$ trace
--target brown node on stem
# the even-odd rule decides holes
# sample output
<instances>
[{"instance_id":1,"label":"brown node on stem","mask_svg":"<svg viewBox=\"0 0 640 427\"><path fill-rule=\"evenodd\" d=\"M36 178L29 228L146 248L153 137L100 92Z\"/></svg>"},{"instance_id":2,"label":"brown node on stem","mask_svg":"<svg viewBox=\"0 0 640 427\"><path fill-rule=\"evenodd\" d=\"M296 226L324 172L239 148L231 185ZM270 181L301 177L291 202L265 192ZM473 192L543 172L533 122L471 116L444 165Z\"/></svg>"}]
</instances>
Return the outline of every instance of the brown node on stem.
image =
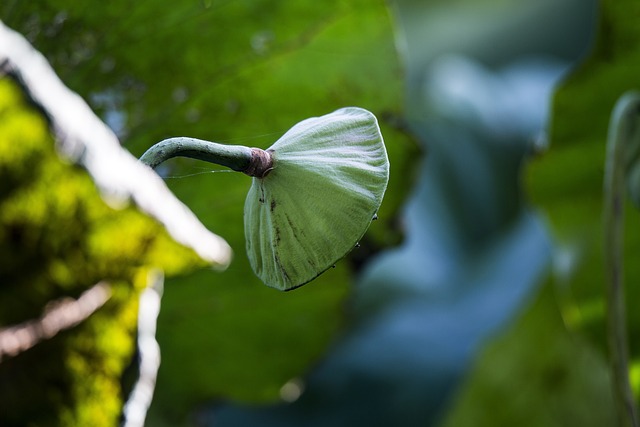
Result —
<instances>
[{"instance_id":1,"label":"brown node on stem","mask_svg":"<svg viewBox=\"0 0 640 427\"><path fill-rule=\"evenodd\" d=\"M259 148L251 148L251 159L249 165L242 172L251 177L264 178L273 168L273 151L269 150L263 150Z\"/></svg>"}]
</instances>

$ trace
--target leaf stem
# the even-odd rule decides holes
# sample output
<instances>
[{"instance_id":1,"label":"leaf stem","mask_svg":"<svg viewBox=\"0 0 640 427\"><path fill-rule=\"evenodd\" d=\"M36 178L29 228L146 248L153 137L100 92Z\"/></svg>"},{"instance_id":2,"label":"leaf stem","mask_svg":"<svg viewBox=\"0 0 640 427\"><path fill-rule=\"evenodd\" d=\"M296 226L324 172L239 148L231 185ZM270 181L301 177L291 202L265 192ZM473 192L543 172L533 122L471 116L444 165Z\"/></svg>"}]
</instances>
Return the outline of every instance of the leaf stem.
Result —
<instances>
[{"instance_id":1,"label":"leaf stem","mask_svg":"<svg viewBox=\"0 0 640 427\"><path fill-rule=\"evenodd\" d=\"M189 137L174 137L162 141L152 146L141 156L140 161L155 169L161 163L175 157L188 157L213 163L228 167L233 170L255 177L264 177L273 167L273 160L271 152L260 149L236 145L225 145Z\"/></svg>"},{"instance_id":2,"label":"leaf stem","mask_svg":"<svg viewBox=\"0 0 640 427\"><path fill-rule=\"evenodd\" d=\"M620 425L639 427L637 410L629 379L628 360L629 356L624 293L623 269L624 215L624 195L628 163L628 154L632 149L632 144L640 143L638 130L640 126L640 96L635 93L629 93L620 98L612 114L608 137L604 179L604 209L603 214L604 236L604 254L607 301L608 341L612 372L612 378L614 393Z\"/></svg>"}]
</instances>

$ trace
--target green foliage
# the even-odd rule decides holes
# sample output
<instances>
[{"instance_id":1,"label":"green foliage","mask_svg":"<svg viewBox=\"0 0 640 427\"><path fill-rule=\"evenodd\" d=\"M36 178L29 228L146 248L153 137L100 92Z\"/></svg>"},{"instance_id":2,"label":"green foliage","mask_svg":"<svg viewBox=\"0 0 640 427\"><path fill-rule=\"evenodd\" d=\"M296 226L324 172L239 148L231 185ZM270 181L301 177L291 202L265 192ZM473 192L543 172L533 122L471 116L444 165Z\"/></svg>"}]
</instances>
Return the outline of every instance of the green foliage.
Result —
<instances>
[{"instance_id":1,"label":"green foliage","mask_svg":"<svg viewBox=\"0 0 640 427\"><path fill-rule=\"evenodd\" d=\"M606 353L603 250L602 199L603 178L607 133L612 110L619 97L627 91L639 88L640 58L640 32L631 17L637 17L640 12L637 4L629 1L616 3L605 1L603 5L598 38L594 51L586 62L575 71L558 90L555 97L550 150L532 164L528 179L533 201L545 209L558 242L556 273L562 313L565 322L571 329L587 333L602 351ZM640 264L634 261L640 254L640 223L637 211L627 199L624 243L626 298L629 303L640 299L640 287L634 285L640 280ZM640 336L640 313L629 305L628 315L629 337ZM640 363L640 341L630 339L633 363ZM636 389L640 391L640 384L635 384Z\"/></svg>"},{"instance_id":2,"label":"green foliage","mask_svg":"<svg viewBox=\"0 0 640 427\"><path fill-rule=\"evenodd\" d=\"M638 88L640 32L634 22L640 11L634 2L617 2L603 1L598 36L593 52L558 88L554 97L549 149L541 153L529 164L526 179L533 203L543 209L556 240L553 257L552 276L535 302L524 313L517 323L487 347L467 381L445 425L450 426L481 425L580 425L591 426L612 425L616 422L606 343L605 283L603 253L603 176L608 127L614 104L624 92ZM633 363L631 376L636 393L640 390L637 373L639 351L640 318L632 303L640 297L640 289L636 286L640 273L637 262L639 243L638 214L627 201L625 231L625 270L629 333Z\"/></svg>"},{"instance_id":3,"label":"green foliage","mask_svg":"<svg viewBox=\"0 0 640 427\"><path fill-rule=\"evenodd\" d=\"M218 397L254 403L276 400L281 384L305 372L343 327L343 310L353 267L382 247L399 242L394 213L410 187L416 150L397 127L402 87L389 20L383 1L351 0L278 2L274 0L198 1L184 2L115 0L89 7L73 0L15 1L0 3L1 19L28 36L48 57L65 82L81 94L119 132L126 147L137 155L159 140L178 135L267 148L293 123L349 105L363 106L379 117L392 165L388 194L360 249L301 291L282 294L264 287L252 273L246 258L241 209L250 184L246 177L209 171L209 166L192 160L173 161L159 169L172 189L208 227L229 240L237 257L224 274L203 270L167 283L159 330L163 359L151 423L181 423L187 412ZM470 56L495 72L523 55L552 54L571 62L584 44L584 26L591 9L578 1L486 0L490 8L461 7L478 2L456 2L451 8L425 8L422 2L408 0L398 9L405 35L412 125L428 141L430 153L420 184L406 209L409 238L401 248L382 257L363 279L355 296L359 322L308 383L310 392L299 400L301 409L288 419L295 405L279 406L276 413L298 426L311 413L333 422L358 409L379 422L370 401L380 402L380 412L392 419L415 414L432 421L485 338L501 330L532 290L547 257L547 240L537 221L527 213L519 187L519 170L526 146L494 137L475 120L461 124L459 116L433 117L438 110L425 101L429 68L440 53L453 51ZM599 40L591 57L568 78L555 96L550 151L537 158L526 177L534 205L544 208L558 243L554 257L554 288L549 283L517 322L484 350L446 421L446 425L611 425L612 407L605 361L601 212L606 131L613 103L628 89L637 89L640 72L639 6L631 1L602 0ZM0 165L12 165L10 173L0 169L1 224L31 224L25 232L3 227L2 245L19 240L30 249L20 254L1 245L0 264L4 273L16 264L22 272L6 282L31 286L0 286L0 316L14 316L26 309L35 317L51 297L76 294L107 273L118 290L112 302L87 323L51 341L0 366L0 375L8 375L10 362L34 368L11 369L68 385L79 376L97 380L76 383L71 392L103 404L73 406L74 396L40 396L48 389L6 390L0 380L2 403L15 404L11 397L29 393L43 414L54 408L68 423L115 415L117 382L93 371L105 365L115 378L130 353L135 296L149 263L182 269L182 257L159 259L172 251L152 239L159 228L131 209L120 212L76 204L70 194L97 195L83 171L63 163L64 173L39 166L47 147L30 142L31 120L17 117L13 132L23 139L19 151L0 144ZM627 206L625 250L628 302L638 301L638 214ZM78 351L53 367L42 365L43 354L57 354L68 343ZM631 339L634 386L640 391L640 340ZM630 337L640 336L640 312L629 309ZM34 303L18 308L3 293L19 294ZM88 365L77 354L95 357L94 351L112 354ZM93 339L100 333L108 339L88 348L84 333ZM96 233L78 250L85 229ZM148 261L130 258L147 248ZM260 422L273 411L254 412ZM128 304L110 308L120 298ZM129 216L126 229L119 216Z\"/></svg>"},{"instance_id":4,"label":"green foliage","mask_svg":"<svg viewBox=\"0 0 640 427\"><path fill-rule=\"evenodd\" d=\"M172 275L204 264L192 251L174 243L160 224L142 214L133 205L117 211L105 204L86 171L59 158L44 115L26 100L18 85L7 76L0 79L0 237L0 324L6 327L37 318L52 301L70 297L75 298L101 280L111 284L111 298L100 310L76 327L63 332L14 357L3 358L0 368L0 425L115 425L120 414L123 395L121 387L122 373L131 360L135 344L134 335L137 316L137 295L146 284L146 274L152 269L162 268Z\"/></svg>"}]
</instances>

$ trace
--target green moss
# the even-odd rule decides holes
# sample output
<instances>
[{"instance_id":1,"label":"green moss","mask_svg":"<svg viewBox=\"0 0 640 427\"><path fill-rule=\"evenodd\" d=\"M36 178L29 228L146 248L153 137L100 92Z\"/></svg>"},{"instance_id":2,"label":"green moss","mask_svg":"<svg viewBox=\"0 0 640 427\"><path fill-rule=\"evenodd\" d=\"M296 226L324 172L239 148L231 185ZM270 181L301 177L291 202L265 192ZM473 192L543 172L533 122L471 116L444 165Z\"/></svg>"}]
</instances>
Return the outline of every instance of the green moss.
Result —
<instances>
[{"instance_id":1,"label":"green moss","mask_svg":"<svg viewBox=\"0 0 640 427\"><path fill-rule=\"evenodd\" d=\"M41 112L27 101L16 83L8 77L0 80L0 278L0 328L38 318L50 301L68 297L75 298L98 282L104 280L110 283L112 295L108 302L84 322L14 357L4 358L0 364L0 425L115 426L122 409L123 392L121 385L123 372L130 362L135 348L135 332L139 291L144 288L148 271L159 267L172 275L203 265L194 252L175 243L161 225L131 206L117 210L105 204L91 178L85 170L58 157L47 122Z\"/></svg>"}]
</instances>

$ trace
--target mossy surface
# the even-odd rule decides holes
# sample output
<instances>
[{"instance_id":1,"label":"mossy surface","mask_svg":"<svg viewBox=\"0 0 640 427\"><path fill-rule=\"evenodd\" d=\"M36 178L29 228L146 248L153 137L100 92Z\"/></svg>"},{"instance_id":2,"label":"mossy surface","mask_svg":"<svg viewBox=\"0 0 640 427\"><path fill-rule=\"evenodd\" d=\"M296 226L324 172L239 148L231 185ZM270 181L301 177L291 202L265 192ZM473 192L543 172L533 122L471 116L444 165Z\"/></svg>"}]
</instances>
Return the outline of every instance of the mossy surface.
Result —
<instances>
[{"instance_id":1,"label":"mossy surface","mask_svg":"<svg viewBox=\"0 0 640 427\"><path fill-rule=\"evenodd\" d=\"M175 243L160 224L130 205L116 210L104 202L87 171L59 157L46 118L40 110L29 102L22 89L12 78L5 76L0 79L0 329L39 318L50 302L66 298L76 298L101 280L108 283L112 294L107 303L82 323L13 357L5 357L0 362L0 425L77 426L117 426L124 396L121 385L123 372L131 362L135 347L135 333L139 292L146 286L148 271L160 268L168 274L176 274L203 265L194 252Z\"/></svg>"}]
</instances>

